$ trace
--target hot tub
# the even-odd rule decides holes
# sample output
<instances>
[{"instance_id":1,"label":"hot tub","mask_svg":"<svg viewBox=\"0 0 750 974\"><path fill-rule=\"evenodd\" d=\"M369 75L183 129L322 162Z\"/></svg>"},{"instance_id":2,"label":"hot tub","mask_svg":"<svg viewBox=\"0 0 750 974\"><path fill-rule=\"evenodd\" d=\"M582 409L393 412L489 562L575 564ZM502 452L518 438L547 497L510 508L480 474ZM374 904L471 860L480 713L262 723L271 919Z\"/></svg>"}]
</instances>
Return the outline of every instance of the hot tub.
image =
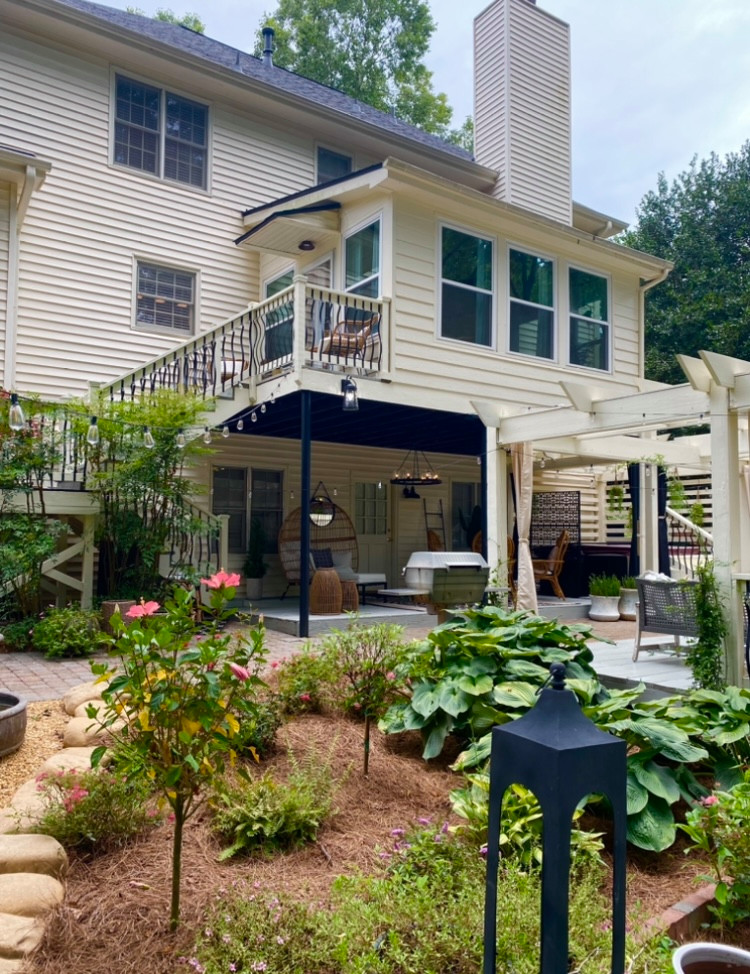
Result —
<instances>
[{"instance_id":1,"label":"hot tub","mask_svg":"<svg viewBox=\"0 0 750 974\"><path fill-rule=\"evenodd\" d=\"M488 568L488 564L481 554L467 551L445 552L422 551L412 553L403 572L406 587L411 588L432 591L433 587L433 576L436 569L446 570L461 569L463 574L473 569L478 573Z\"/></svg>"}]
</instances>

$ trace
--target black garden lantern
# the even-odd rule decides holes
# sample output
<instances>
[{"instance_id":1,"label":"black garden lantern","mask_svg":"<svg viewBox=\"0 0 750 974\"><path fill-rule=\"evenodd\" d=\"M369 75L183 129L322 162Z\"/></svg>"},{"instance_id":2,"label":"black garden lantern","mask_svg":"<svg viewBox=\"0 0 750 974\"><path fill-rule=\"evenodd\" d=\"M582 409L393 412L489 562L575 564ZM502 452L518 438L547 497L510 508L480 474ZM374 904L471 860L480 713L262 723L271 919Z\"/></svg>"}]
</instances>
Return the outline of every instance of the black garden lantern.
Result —
<instances>
[{"instance_id":1,"label":"black garden lantern","mask_svg":"<svg viewBox=\"0 0 750 974\"><path fill-rule=\"evenodd\" d=\"M571 821L578 802L589 793L604 793L611 803L614 820L614 852L612 974L623 974L625 953L626 742L602 731L583 715L574 693L564 687L565 665L557 663L551 665L552 686L541 690L537 704L522 718L492 729L483 974L496 974L497 879L501 814L504 793L510 784L519 783L532 791L539 801L543 816L543 843L541 925L541 974L565 974L568 970L568 907Z\"/></svg>"}]
</instances>

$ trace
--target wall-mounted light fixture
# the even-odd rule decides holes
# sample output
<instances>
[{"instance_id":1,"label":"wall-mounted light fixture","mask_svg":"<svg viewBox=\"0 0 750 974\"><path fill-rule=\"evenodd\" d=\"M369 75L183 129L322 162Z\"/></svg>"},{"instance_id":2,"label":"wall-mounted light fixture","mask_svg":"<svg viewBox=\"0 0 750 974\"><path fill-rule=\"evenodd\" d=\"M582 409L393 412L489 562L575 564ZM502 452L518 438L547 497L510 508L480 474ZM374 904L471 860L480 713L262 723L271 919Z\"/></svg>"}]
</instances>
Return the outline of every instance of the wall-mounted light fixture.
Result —
<instances>
[{"instance_id":1,"label":"wall-mounted light fixture","mask_svg":"<svg viewBox=\"0 0 750 974\"><path fill-rule=\"evenodd\" d=\"M302 240L298 245L298 249L305 252L309 252L315 250L315 243L310 240Z\"/></svg>"},{"instance_id":2,"label":"wall-mounted light fixture","mask_svg":"<svg viewBox=\"0 0 750 974\"><path fill-rule=\"evenodd\" d=\"M343 411L357 411L359 408L357 390L357 385L354 379L348 377L341 379L341 390L344 397L343 402Z\"/></svg>"}]
</instances>

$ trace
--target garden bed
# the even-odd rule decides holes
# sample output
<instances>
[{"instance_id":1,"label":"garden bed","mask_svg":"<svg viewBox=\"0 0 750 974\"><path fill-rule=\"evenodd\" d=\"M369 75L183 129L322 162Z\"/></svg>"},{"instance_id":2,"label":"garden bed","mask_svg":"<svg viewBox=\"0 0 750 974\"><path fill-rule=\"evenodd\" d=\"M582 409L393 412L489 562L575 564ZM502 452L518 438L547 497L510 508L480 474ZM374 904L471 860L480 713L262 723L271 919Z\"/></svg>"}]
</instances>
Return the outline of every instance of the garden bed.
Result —
<instances>
[{"instance_id":1,"label":"garden bed","mask_svg":"<svg viewBox=\"0 0 750 974\"><path fill-rule=\"evenodd\" d=\"M362 725L344 718L306 715L291 720L279 733L279 742L287 742L298 761L310 752L330 761L333 778L344 779L335 799L336 813L323 827L316 842L300 850L271 857L254 856L218 863L220 844L209 830L207 814L188 823L183 856L182 926L174 936L168 932L170 877L171 826L166 823L116 852L99 857L73 856L65 904L51 921L44 944L29 969L46 974L98 974L102 969L139 970L160 974L184 969L177 959L190 956L195 932L205 924L206 910L241 881L263 890L281 892L314 904L325 902L335 876L381 869L380 852L393 846L392 830L413 826L418 818L428 818L436 824L451 820L448 793L458 785L458 777L447 769L453 753L427 764L420 758L421 744L415 733L386 738L376 731L372 744L369 778L361 777ZM629 850L628 909L637 928L698 887L694 878L702 870L699 862L685 857L680 844L660 855ZM284 743L266 764L282 774L289 761Z\"/></svg>"}]
</instances>

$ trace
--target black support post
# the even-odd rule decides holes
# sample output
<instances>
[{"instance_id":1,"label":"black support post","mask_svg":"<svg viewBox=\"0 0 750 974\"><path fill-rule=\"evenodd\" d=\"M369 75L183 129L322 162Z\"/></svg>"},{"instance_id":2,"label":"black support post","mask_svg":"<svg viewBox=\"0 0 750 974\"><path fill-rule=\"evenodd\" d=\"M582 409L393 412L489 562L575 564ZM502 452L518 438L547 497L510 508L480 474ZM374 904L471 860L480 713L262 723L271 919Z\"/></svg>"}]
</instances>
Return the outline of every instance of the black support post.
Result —
<instances>
[{"instance_id":1,"label":"black support post","mask_svg":"<svg viewBox=\"0 0 750 974\"><path fill-rule=\"evenodd\" d=\"M299 635L303 638L309 637L309 594L310 572L310 517L311 471L311 393L304 389L300 395L301 412L300 419L301 465L301 494L300 515L301 519L300 542L300 564Z\"/></svg>"}]
</instances>

